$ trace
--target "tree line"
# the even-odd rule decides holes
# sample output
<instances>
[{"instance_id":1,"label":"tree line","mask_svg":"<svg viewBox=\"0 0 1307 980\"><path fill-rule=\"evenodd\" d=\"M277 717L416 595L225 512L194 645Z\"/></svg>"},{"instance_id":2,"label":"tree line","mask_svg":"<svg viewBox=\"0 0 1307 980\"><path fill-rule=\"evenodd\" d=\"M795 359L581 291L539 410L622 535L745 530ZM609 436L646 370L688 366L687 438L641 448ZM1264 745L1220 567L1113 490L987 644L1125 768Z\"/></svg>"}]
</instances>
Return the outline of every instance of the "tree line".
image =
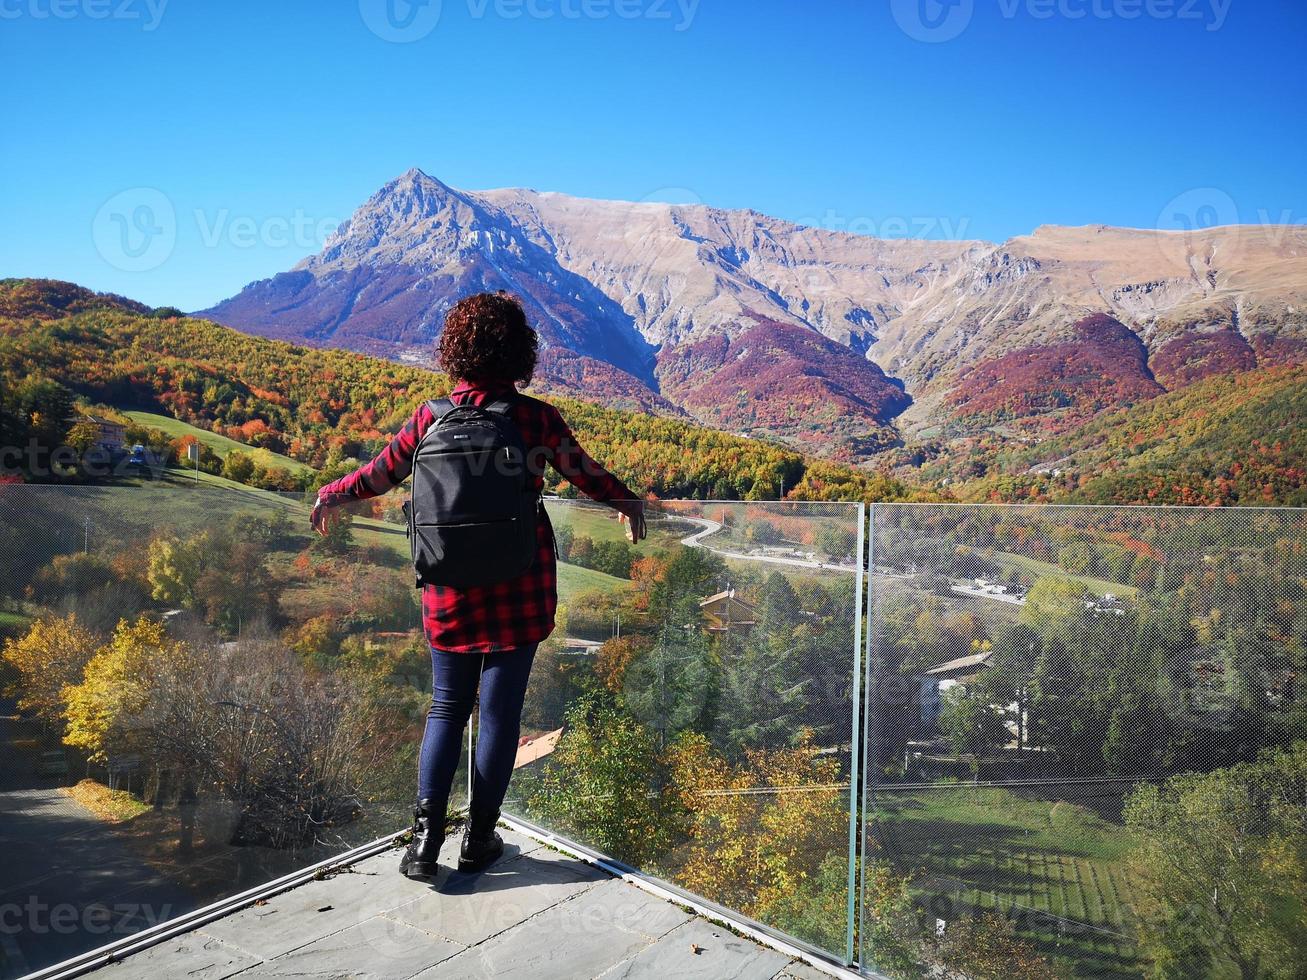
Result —
<instances>
[{"instance_id":1,"label":"tree line","mask_svg":"<svg viewBox=\"0 0 1307 980\"><path fill-rule=\"evenodd\" d=\"M306 348L246 335L202 319L148 316L112 307L88 309L60 319L0 319L0 429L7 445L26 446L34 437L43 451L65 442L74 403L156 411L254 447L282 454L319 470L324 483L378 452L423 400L443 396L450 386L443 376L426 370L339 350ZM600 407L562 397L554 400L586 447L634 488L669 498L774 499L783 493L796 499L905 499L919 493L895 480L805 456L767 441L734 436L676 419ZM221 473L219 460L202 449L201 467ZM158 442L157 436L140 430L140 440Z\"/></svg>"}]
</instances>

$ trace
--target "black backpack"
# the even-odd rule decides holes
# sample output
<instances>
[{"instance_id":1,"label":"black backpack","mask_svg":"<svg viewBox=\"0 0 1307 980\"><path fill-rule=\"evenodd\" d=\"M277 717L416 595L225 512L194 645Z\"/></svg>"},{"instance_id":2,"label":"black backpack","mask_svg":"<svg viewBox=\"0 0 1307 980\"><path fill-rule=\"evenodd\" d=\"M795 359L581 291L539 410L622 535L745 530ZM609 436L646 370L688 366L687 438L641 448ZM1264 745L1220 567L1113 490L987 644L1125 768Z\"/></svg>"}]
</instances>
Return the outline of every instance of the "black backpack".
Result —
<instances>
[{"instance_id":1,"label":"black backpack","mask_svg":"<svg viewBox=\"0 0 1307 980\"><path fill-rule=\"evenodd\" d=\"M418 585L432 584L459 588L497 583L522 575L533 563L537 548L537 524L540 499L527 466L527 455L521 434L510 415L513 402L504 398L482 407L443 400L427 402L436 419L420 441L413 460L411 500L404 505L413 564Z\"/></svg>"}]
</instances>

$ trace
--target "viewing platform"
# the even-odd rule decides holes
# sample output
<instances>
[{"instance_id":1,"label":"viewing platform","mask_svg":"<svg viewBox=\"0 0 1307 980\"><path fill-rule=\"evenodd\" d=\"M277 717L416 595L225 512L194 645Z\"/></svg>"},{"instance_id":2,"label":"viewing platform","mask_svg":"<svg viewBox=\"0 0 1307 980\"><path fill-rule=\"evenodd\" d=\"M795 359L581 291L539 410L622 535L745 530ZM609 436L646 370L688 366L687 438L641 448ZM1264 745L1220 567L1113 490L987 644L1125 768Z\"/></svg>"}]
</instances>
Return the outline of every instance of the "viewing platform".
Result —
<instances>
[{"instance_id":1,"label":"viewing platform","mask_svg":"<svg viewBox=\"0 0 1307 980\"><path fill-rule=\"evenodd\" d=\"M741 978L748 980L799 980L856 975L832 967L830 973L748 938L525 835L501 828L506 856L486 871L472 876L454 871L460 838L452 833L442 849L440 876L427 883L399 875L397 847L326 871L319 878L220 916L85 974L106 980L152 980L156 978L299 977L366 978L377 980L432 978Z\"/></svg>"}]
</instances>

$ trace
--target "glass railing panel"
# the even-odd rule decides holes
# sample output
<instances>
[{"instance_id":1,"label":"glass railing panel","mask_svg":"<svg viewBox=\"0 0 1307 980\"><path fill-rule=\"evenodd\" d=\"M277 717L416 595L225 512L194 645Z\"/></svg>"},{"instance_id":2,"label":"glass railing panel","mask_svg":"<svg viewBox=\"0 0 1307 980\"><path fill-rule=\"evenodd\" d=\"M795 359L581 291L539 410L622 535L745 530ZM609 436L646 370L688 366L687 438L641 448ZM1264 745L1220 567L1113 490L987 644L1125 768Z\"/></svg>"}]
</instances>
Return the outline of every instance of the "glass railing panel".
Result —
<instances>
[{"instance_id":1,"label":"glass railing panel","mask_svg":"<svg viewBox=\"0 0 1307 980\"><path fill-rule=\"evenodd\" d=\"M547 504L561 554L559 628L537 655L524 717L523 742L505 810L845 960L849 920L850 754L859 575L856 558L861 507L855 504L665 502L650 508L648 540L632 548L610 508L561 499Z\"/></svg>"},{"instance_id":2,"label":"glass railing panel","mask_svg":"<svg viewBox=\"0 0 1307 980\"><path fill-rule=\"evenodd\" d=\"M1304 846L1307 718L1302 683L1307 632L1307 513L1301 510L928 505L875 505L872 519L859 959L867 969L905 978L948 970L960 975L1135 977L1147 975L1238 976L1240 959L1258 975L1290 974L1301 961L1304 901L1301 866L1283 856Z\"/></svg>"},{"instance_id":3,"label":"glass railing panel","mask_svg":"<svg viewBox=\"0 0 1307 980\"><path fill-rule=\"evenodd\" d=\"M430 690L430 668L397 498L366 504L328 540L311 533L304 497L239 487L192 486L170 474L164 480L112 487L0 486L0 630L8 644L2 668L7 693L0 719L0 847L7 863L0 890L8 974L41 967L308 865L409 824L417 751ZM465 803L466 771L459 771L452 807Z\"/></svg>"}]
</instances>

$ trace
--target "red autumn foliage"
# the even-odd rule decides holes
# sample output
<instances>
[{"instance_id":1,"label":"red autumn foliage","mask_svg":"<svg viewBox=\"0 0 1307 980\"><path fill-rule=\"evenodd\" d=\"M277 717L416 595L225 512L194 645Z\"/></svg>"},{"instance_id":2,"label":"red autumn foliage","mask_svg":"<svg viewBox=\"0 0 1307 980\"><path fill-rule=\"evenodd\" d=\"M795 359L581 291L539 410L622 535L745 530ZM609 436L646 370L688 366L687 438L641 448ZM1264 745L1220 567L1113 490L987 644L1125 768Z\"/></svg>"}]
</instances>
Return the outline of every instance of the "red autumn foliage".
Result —
<instances>
[{"instance_id":1,"label":"red autumn foliage","mask_svg":"<svg viewBox=\"0 0 1307 980\"><path fill-rule=\"evenodd\" d=\"M1150 363L1155 377L1170 390L1185 386L1210 375L1250 370L1257 366L1257 358L1252 348L1237 331L1226 329L1208 333L1188 332L1164 344L1153 357Z\"/></svg>"},{"instance_id":2,"label":"red autumn foliage","mask_svg":"<svg viewBox=\"0 0 1307 980\"><path fill-rule=\"evenodd\" d=\"M1095 314L1078 321L1073 327L1075 338L1061 343L1024 348L975 365L964 372L947 398L956 418L984 422L1023 418L1057 412L1062 425L1086 418L1101 410L1148 399L1165 391L1149 372L1146 351L1141 341L1124 325L1106 314Z\"/></svg>"},{"instance_id":3,"label":"red autumn foliage","mask_svg":"<svg viewBox=\"0 0 1307 980\"><path fill-rule=\"evenodd\" d=\"M744 431L763 430L788 436L813 445L830 443L832 437L863 434L900 413L912 399L873 362L812 330L760 318L755 325L731 339L719 334L697 343L683 346L660 357L657 372L663 389L700 417L718 426Z\"/></svg>"}]
</instances>

